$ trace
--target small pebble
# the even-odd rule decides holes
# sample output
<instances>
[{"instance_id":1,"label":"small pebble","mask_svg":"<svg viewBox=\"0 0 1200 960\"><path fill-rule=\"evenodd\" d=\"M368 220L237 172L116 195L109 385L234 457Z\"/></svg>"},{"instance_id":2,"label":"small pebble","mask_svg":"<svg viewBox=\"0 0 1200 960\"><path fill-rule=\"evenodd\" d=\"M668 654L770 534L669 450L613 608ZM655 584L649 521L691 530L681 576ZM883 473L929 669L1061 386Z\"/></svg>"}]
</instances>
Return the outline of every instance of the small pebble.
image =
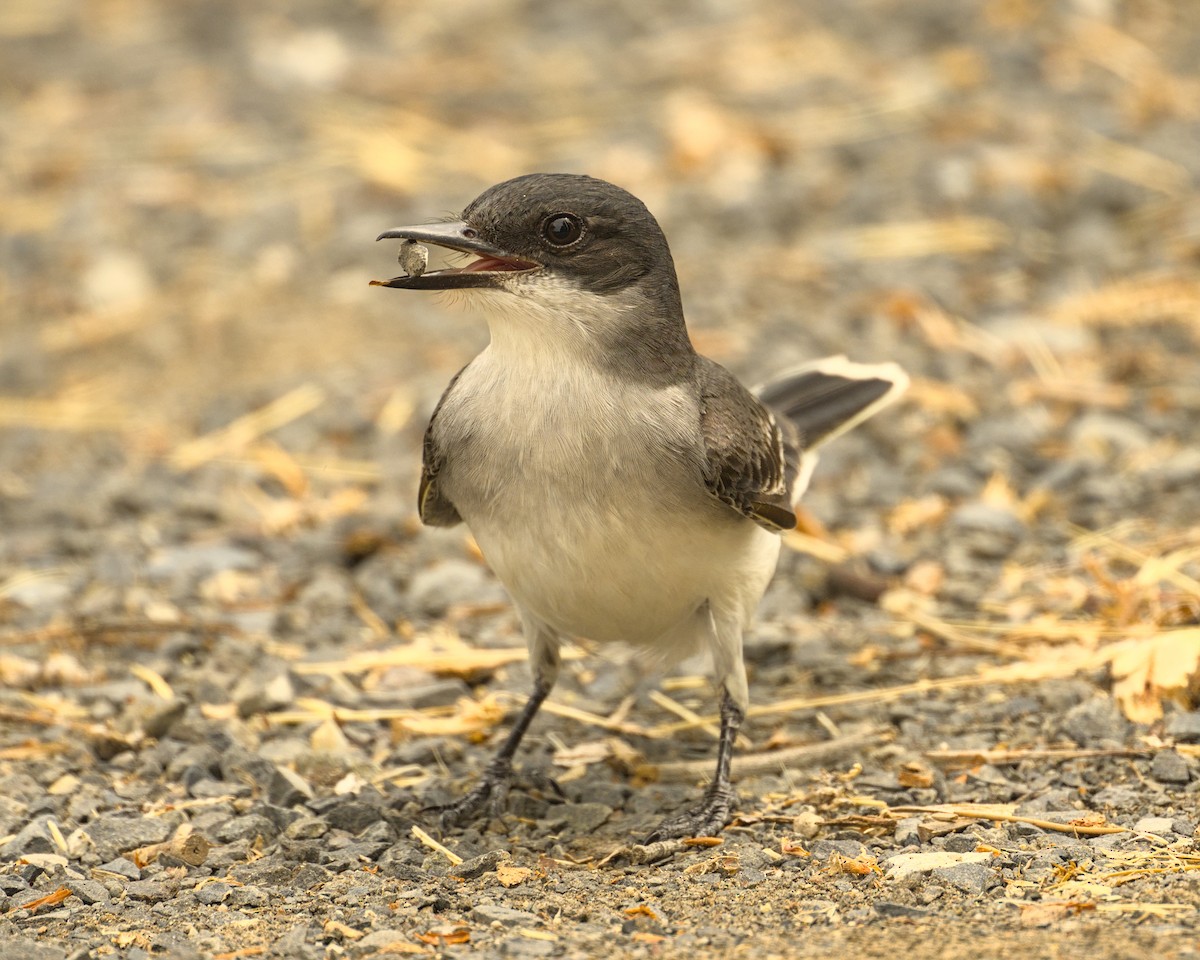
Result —
<instances>
[{"instance_id":1,"label":"small pebble","mask_svg":"<svg viewBox=\"0 0 1200 960\"><path fill-rule=\"evenodd\" d=\"M410 277L419 277L425 272L428 261L428 248L412 240L404 240L400 246L398 260L402 268Z\"/></svg>"},{"instance_id":2,"label":"small pebble","mask_svg":"<svg viewBox=\"0 0 1200 960\"><path fill-rule=\"evenodd\" d=\"M1181 754L1174 750L1162 750L1155 754L1150 767L1151 776L1161 782L1171 784L1187 784L1191 778L1191 770L1187 761Z\"/></svg>"},{"instance_id":3,"label":"small pebble","mask_svg":"<svg viewBox=\"0 0 1200 960\"><path fill-rule=\"evenodd\" d=\"M498 923L504 926L534 926L540 922L536 914L496 904L479 904L471 910L471 919L478 923L485 924Z\"/></svg>"},{"instance_id":4,"label":"small pebble","mask_svg":"<svg viewBox=\"0 0 1200 960\"><path fill-rule=\"evenodd\" d=\"M1161 836L1171 836L1174 832L1174 819L1170 817L1158 817L1143 817L1134 824L1133 831L1140 833L1146 833Z\"/></svg>"},{"instance_id":5,"label":"small pebble","mask_svg":"<svg viewBox=\"0 0 1200 960\"><path fill-rule=\"evenodd\" d=\"M1172 737L1178 742L1191 743L1200 742L1200 711L1173 714L1167 721L1164 730L1167 736Z\"/></svg>"}]
</instances>

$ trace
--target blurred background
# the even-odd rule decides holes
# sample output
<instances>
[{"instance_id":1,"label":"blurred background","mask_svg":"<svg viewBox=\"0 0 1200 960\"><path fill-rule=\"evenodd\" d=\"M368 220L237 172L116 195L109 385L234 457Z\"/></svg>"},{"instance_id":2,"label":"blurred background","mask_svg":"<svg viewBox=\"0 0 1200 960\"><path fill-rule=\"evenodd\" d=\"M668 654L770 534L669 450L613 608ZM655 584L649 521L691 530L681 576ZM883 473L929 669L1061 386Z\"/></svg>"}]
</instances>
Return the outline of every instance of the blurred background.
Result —
<instances>
[{"instance_id":1,"label":"blurred background","mask_svg":"<svg viewBox=\"0 0 1200 960\"><path fill-rule=\"evenodd\" d=\"M402 917L380 878L425 878L428 852L409 831L476 771L529 683L516 618L464 530L423 531L414 515L421 434L444 385L487 341L483 319L440 298L367 286L397 273L397 244L374 242L380 231L460 211L487 186L529 171L582 172L616 182L647 202L671 240L695 344L750 383L826 353L900 362L915 380L905 400L827 449L748 648L754 709L743 733L762 751L844 742L799 775L768 757L741 782L746 810L790 796L825 824L882 823L882 817L844 818L859 792L894 803L1035 801L1074 820L1083 796L1136 830L1194 833L1194 822L1138 818L1187 809L1200 755L1200 22L1197 0L488 0L429 3L387 0L8 0L0 4L0 860L42 851L81 868L166 836L176 821L217 842L206 868L266 886L241 904L275 904L273 937L306 912L318 933L332 901L276 897L276 875L251 869L302 855L272 840L293 817L328 810L329 840L302 854L371 887L373 918ZM712 756L702 719L715 705L699 666L640 699L610 650L574 656L527 744L570 789L571 827L543 800L525 793L515 837L563 863L564 847L597 859L683 803ZM33 916L61 902L62 865L0 899L51 936L76 936L83 916L107 937L146 939L166 918L220 935L211 953L269 941L214 898L121 905L113 918L101 891ZM1078 844L1011 875L1077 917L1106 884L1138 897L1128 864ZM865 866L854 887L814 859L801 862L809 897L837 897L856 928L871 921L862 890L900 898ZM755 931L778 923L757 908L800 896L790 871L774 893L703 899L704 923ZM621 923L637 912L603 869L572 873ZM1025 924L998 878L989 924ZM1146 860L1149 877L1176 870L1172 897L1194 902L1182 865ZM753 848L780 844L771 817L737 832ZM1076 895L1060 881L1092 858L1106 870ZM957 898L971 925L963 955L979 956L979 900ZM450 841L466 857L507 840L478 832ZM465 917L489 880L448 893ZM513 892L538 909L552 882ZM368 887L325 887L340 905ZM807 937L786 926L787 954Z\"/></svg>"},{"instance_id":2,"label":"blurred background","mask_svg":"<svg viewBox=\"0 0 1200 960\"><path fill-rule=\"evenodd\" d=\"M917 379L905 412L840 444L816 484L809 508L854 553L876 548L876 567L894 573L936 547L948 508L987 489L1008 507L1036 488L1070 492L1059 515L1090 528L1140 518L1175 529L1195 523L1200 382L1195 340L1199 321L1200 26L1192 3L1163 0L921 0L713 2L461 2L455 3L46 0L5 4L0 13L0 622L37 627L64 615L178 609L195 599L195 579L230 560L182 560L163 545L251 538L260 546L360 514L380 518L359 540L342 530L345 555L358 559L411 530L420 434L444 383L487 339L481 319L430 297L368 287L367 280L396 273L394 245L373 242L380 230L460 210L486 186L531 170L584 172L616 182L644 199L661 220L675 253L696 345L751 382L806 358L843 351L858 360L898 359ZM298 553L273 584L233 584L228 605L256 598L268 607L311 578L310 555ZM410 572L393 566L394 590L371 601L387 627L426 607L406 591ZM887 531L860 506L935 497ZM939 579L932 592L973 602L990 578L965 565L957 594ZM145 588L146 563L152 578L187 577L188 588Z\"/></svg>"}]
</instances>

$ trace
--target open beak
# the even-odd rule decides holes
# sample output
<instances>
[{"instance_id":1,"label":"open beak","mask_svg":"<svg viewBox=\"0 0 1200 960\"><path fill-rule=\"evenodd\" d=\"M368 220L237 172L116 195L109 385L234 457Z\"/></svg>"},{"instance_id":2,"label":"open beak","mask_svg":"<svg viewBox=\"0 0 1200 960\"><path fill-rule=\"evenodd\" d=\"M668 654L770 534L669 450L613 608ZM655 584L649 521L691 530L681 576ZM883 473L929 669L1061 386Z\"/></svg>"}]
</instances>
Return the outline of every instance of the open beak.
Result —
<instances>
[{"instance_id":1,"label":"open beak","mask_svg":"<svg viewBox=\"0 0 1200 960\"><path fill-rule=\"evenodd\" d=\"M542 268L540 263L513 256L479 238L477 230L464 221L395 228L380 234L377 240L388 239L410 240L476 256L477 259L460 268L447 268L414 275L398 276L386 281L372 280L370 284L400 289L434 290L491 287L500 286L503 275L529 272Z\"/></svg>"}]
</instances>

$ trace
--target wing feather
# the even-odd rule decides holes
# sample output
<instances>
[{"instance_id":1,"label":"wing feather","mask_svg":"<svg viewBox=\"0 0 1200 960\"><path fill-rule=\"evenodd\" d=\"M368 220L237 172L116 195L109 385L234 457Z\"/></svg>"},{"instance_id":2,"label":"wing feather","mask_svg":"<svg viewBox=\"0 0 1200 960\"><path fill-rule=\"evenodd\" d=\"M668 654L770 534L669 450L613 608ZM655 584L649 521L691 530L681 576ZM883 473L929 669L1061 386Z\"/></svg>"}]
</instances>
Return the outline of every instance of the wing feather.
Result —
<instances>
[{"instance_id":1,"label":"wing feather","mask_svg":"<svg viewBox=\"0 0 1200 960\"><path fill-rule=\"evenodd\" d=\"M698 384L700 397L701 435L705 450L705 483L710 493L728 506L767 529L775 532L796 527L790 491L797 472L799 456L798 438L787 422L783 424L727 371L714 362L702 358L698 367Z\"/></svg>"},{"instance_id":2,"label":"wing feather","mask_svg":"<svg viewBox=\"0 0 1200 960\"><path fill-rule=\"evenodd\" d=\"M438 474L444 464L444 454L437 443L435 425L439 413L466 367L464 366L452 379L443 393L432 415L424 435L422 469L418 493L418 510L421 521L428 526L447 527L459 525L463 521L455 505L443 494L437 481Z\"/></svg>"}]
</instances>

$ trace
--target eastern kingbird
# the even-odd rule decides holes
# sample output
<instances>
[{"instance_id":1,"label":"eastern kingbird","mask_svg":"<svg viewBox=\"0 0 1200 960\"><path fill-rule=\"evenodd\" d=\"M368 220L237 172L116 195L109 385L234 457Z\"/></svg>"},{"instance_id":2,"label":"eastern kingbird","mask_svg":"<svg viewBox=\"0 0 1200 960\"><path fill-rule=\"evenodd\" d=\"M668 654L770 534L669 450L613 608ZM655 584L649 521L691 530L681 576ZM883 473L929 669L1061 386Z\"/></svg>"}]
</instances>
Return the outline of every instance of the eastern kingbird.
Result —
<instances>
[{"instance_id":1,"label":"eastern kingbird","mask_svg":"<svg viewBox=\"0 0 1200 960\"><path fill-rule=\"evenodd\" d=\"M425 433L418 511L423 522L437 527L465 523L518 609L529 650L535 687L478 786L441 812L447 829L503 804L517 746L556 681L564 637L631 643L669 661L703 648L710 651L721 696L716 773L698 805L661 823L649 839L715 834L727 824L736 795L730 779L731 750L749 702L742 637L773 574L780 548L780 532L796 526L794 507L815 465L815 448L893 402L908 384L906 374L895 364L859 365L835 356L789 372L752 393L720 365L695 353L687 333L672 256L661 228L642 202L624 190L596 178L564 174L531 174L489 188L457 220L388 230L378 237L433 245L473 257L463 266L425 272L423 260L409 275L372 283L404 290L470 290L487 309L491 343L449 382Z\"/></svg>"}]
</instances>

